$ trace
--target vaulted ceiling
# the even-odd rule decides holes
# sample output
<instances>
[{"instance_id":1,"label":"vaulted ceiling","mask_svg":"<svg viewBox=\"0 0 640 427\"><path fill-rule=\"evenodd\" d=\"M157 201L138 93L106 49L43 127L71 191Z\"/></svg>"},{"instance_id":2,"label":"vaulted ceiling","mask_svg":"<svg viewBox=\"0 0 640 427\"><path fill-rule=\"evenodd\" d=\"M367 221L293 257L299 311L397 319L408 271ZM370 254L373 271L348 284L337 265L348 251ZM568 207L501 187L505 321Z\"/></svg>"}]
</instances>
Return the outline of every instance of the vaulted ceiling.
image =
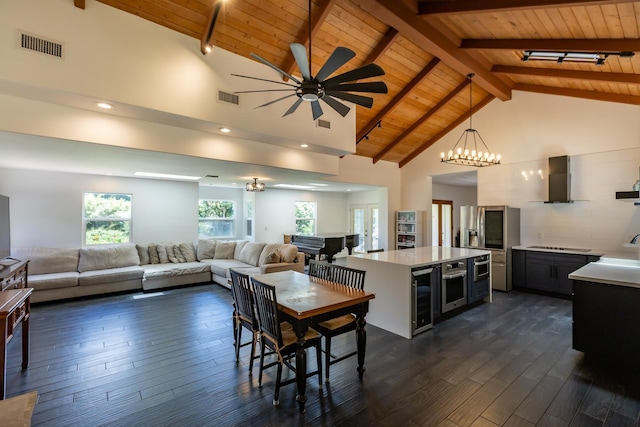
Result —
<instances>
[{"instance_id":1,"label":"vaulted ceiling","mask_svg":"<svg viewBox=\"0 0 640 427\"><path fill-rule=\"evenodd\" d=\"M474 113L496 98L508 102L514 90L640 105L640 2L603 0L598 1L560 0L422 0L313 0L309 22L309 0L97 0L192 37L203 48L208 44L248 57L254 53L293 75L300 75L288 45L295 42L308 45L309 28L312 42L312 70L319 70L336 47L343 46L353 50L357 55L336 73L348 71L369 63L379 64L387 73L381 77L388 87L388 94L373 94L373 108L356 108L357 154L379 160L406 164L455 127L469 120L470 102ZM523 60L525 50L549 51L598 52L608 54L603 64ZM284 101L267 107L287 110L292 102ZM86 8L85 0L72 0L77 7ZM616 52L636 52L633 57L619 56ZM469 73L474 73L470 97Z\"/></svg>"}]
</instances>

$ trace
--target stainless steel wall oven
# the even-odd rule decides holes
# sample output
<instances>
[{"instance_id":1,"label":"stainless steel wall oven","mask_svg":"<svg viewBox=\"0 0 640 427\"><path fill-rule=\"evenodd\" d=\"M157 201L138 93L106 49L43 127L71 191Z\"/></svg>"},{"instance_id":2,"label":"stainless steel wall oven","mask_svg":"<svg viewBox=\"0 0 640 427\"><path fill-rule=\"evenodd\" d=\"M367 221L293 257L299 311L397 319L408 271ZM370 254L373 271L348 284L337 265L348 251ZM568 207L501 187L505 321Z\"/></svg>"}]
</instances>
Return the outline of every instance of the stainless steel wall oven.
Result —
<instances>
[{"instance_id":1,"label":"stainless steel wall oven","mask_svg":"<svg viewBox=\"0 0 640 427\"><path fill-rule=\"evenodd\" d=\"M473 281L477 282L489 277L490 273L490 269L491 267L489 257L488 255L483 255L473 259Z\"/></svg>"},{"instance_id":2,"label":"stainless steel wall oven","mask_svg":"<svg viewBox=\"0 0 640 427\"><path fill-rule=\"evenodd\" d=\"M465 261L452 261L454 262L442 263L442 270L441 293L442 301L442 314L467 304L467 270Z\"/></svg>"}]
</instances>

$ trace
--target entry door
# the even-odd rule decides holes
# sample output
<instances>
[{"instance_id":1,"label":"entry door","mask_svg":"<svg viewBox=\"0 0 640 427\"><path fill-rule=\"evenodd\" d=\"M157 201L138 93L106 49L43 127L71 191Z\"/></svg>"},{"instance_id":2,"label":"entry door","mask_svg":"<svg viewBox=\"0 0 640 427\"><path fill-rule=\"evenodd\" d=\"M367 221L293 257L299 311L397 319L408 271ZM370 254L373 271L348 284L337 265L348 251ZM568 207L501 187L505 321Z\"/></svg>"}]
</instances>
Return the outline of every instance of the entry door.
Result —
<instances>
[{"instance_id":1,"label":"entry door","mask_svg":"<svg viewBox=\"0 0 640 427\"><path fill-rule=\"evenodd\" d=\"M444 200L432 200L432 245L437 246L452 247L453 227L453 202Z\"/></svg>"},{"instance_id":2,"label":"entry door","mask_svg":"<svg viewBox=\"0 0 640 427\"><path fill-rule=\"evenodd\" d=\"M351 210L351 231L360 235L359 244L358 246L354 248L354 252L364 253L368 250L379 248L378 232L379 224L379 212L377 204L368 204L364 205L352 205Z\"/></svg>"}]
</instances>

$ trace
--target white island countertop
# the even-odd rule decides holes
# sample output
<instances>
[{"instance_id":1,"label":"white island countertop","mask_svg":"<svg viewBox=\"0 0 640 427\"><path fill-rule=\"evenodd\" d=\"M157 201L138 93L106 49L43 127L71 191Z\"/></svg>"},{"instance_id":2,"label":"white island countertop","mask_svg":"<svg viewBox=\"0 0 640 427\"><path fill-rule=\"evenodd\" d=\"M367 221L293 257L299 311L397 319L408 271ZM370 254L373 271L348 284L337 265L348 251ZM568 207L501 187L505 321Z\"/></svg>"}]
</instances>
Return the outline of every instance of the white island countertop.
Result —
<instances>
[{"instance_id":1,"label":"white island countertop","mask_svg":"<svg viewBox=\"0 0 640 427\"><path fill-rule=\"evenodd\" d=\"M621 286L636 287L640 288L640 260L630 259L602 257L599 261L590 263L569 274L570 279L616 285Z\"/></svg>"},{"instance_id":2,"label":"white island countertop","mask_svg":"<svg viewBox=\"0 0 640 427\"><path fill-rule=\"evenodd\" d=\"M350 255L350 257L369 259L384 262L412 267L416 267L435 264L450 261L460 260L478 256L490 254L490 251L486 250L463 248L449 247L438 247L428 246L426 247L420 247L391 251Z\"/></svg>"}]
</instances>

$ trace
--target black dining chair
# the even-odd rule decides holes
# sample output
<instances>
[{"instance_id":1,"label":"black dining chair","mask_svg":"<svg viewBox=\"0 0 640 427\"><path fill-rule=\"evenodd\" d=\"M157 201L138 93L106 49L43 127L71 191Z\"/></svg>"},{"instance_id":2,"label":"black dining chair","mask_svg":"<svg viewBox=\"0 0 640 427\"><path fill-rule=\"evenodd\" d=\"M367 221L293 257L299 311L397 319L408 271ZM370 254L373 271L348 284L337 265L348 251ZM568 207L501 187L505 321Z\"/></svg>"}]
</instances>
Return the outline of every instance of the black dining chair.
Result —
<instances>
[{"instance_id":1,"label":"black dining chair","mask_svg":"<svg viewBox=\"0 0 640 427\"><path fill-rule=\"evenodd\" d=\"M275 287L261 282L252 277L251 280L260 333L261 348L259 382L259 386L262 386L262 375L264 370L277 364L277 372L273 406L279 405L279 392L281 386L296 382L296 377L282 381L283 364L287 366L292 372L296 371L291 359L295 357L298 339L290 323L280 321L280 315L277 305ZM322 364L320 336L316 330L310 328L304 336L305 342L304 348L316 347L317 370L305 374L305 378L318 375L319 387L322 387ZM276 360L265 366L264 362L266 347L276 354Z\"/></svg>"},{"instance_id":2,"label":"black dining chair","mask_svg":"<svg viewBox=\"0 0 640 427\"><path fill-rule=\"evenodd\" d=\"M259 328L257 319L255 313L253 295L248 275L240 273L230 268L231 282L231 291L234 303L233 323L234 333L235 358L237 364L239 361L239 353L241 347L251 344L251 355L249 367L249 375L252 375L253 362L257 357L255 353L256 348L256 344L259 338ZM243 328L249 330L252 335L252 340L244 343L241 342Z\"/></svg>"},{"instance_id":3,"label":"black dining chair","mask_svg":"<svg viewBox=\"0 0 640 427\"><path fill-rule=\"evenodd\" d=\"M357 325L356 320L356 315L349 314L315 324L315 328L325 339L325 381L329 383L330 373L330 366L357 354L357 351L352 351L341 356L335 356L331 354L331 342L332 338L345 333L356 330ZM364 284L366 271L338 265L325 263L311 267L311 260L310 263L309 275L341 284L360 290L364 290Z\"/></svg>"}]
</instances>

